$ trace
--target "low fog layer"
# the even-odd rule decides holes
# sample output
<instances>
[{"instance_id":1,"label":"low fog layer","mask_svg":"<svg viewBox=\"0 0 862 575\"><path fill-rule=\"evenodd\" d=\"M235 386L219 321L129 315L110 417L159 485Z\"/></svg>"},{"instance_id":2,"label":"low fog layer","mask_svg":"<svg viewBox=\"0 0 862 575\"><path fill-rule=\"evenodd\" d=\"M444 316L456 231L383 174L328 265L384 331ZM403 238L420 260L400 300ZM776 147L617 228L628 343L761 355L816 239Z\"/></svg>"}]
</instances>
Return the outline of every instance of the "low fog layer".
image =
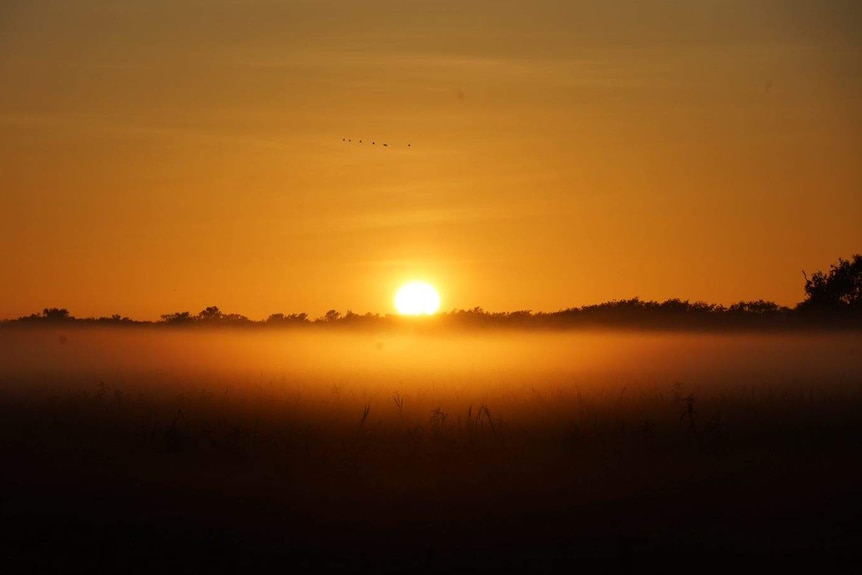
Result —
<instances>
[{"instance_id":1,"label":"low fog layer","mask_svg":"<svg viewBox=\"0 0 862 575\"><path fill-rule=\"evenodd\" d=\"M808 335L726 335L613 332L545 333L487 333L460 336L397 333L357 334L282 331L264 333L221 331L91 329L0 330L0 385L6 389L105 382L112 386L133 385L162 386L224 380L236 384L265 384L274 388L301 385L307 393L318 386L360 389L372 395L435 386L460 394L503 392L508 387L618 388L682 383L698 387L834 382L853 383L862 371L862 335L855 333Z\"/></svg>"}]
</instances>

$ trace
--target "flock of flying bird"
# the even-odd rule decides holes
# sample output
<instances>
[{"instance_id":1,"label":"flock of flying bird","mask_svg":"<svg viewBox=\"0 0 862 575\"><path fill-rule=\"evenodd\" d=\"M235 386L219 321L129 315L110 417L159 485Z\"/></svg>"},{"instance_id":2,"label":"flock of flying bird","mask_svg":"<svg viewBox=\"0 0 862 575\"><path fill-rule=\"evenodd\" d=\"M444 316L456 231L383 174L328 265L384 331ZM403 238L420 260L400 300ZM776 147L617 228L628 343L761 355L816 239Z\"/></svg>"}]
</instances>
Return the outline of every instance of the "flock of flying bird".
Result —
<instances>
[{"instance_id":1,"label":"flock of flying bird","mask_svg":"<svg viewBox=\"0 0 862 575\"><path fill-rule=\"evenodd\" d=\"M353 143L352 139L348 138L342 138L342 142L349 144ZM385 148L386 148L390 147L388 143L381 143L380 145ZM375 141L371 141L369 145L377 145ZM361 139L356 142L359 144L363 144L363 139L362 141ZM406 146L407 148L411 148L412 147L410 143L409 142Z\"/></svg>"}]
</instances>

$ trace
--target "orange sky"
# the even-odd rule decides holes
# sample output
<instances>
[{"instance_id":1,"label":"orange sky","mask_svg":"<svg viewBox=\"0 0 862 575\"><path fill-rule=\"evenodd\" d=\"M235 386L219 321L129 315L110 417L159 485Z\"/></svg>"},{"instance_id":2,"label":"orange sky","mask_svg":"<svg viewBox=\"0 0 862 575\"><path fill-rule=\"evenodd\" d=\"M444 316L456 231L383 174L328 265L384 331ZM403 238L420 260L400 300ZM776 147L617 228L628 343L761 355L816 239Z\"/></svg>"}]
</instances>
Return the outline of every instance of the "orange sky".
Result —
<instances>
[{"instance_id":1,"label":"orange sky","mask_svg":"<svg viewBox=\"0 0 862 575\"><path fill-rule=\"evenodd\" d=\"M213 305L260 319L273 312L321 314L328 309L391 313L394 290L407 279L426 279L440 288L444 308L551 310L620 298L708 300L719 304L764 297L790 306L803 298L801 270L815 271L862 249L862 5L854 0L623 0L619 1L407 0L29 0L0 6L0 318L28 314L49 306L67 307L76 316L123 314L141 319Z\"/></svg>"}]
</instances>

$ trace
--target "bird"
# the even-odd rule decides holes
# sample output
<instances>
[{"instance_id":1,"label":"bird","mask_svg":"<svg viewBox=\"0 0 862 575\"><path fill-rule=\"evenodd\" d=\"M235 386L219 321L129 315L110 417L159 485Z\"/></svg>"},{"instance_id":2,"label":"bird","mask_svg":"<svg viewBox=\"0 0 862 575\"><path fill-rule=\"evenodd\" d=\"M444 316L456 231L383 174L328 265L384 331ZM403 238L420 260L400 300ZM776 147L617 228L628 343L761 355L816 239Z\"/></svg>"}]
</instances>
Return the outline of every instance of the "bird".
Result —
<instances>
[{"instance_id":1,"label":"bird","mask_svg":"<svg viewBox=\"0 0 862 575\"><path fill-rule=\"evenodd\" d=\"M352 143L352 139L348 138L342 138L342 142L348 143ZM386 143L381 143L382 147L388 148L390 144ZM408 148L412 148L412 143L407 143L406 146ZM357 141L357 143L361 144L365 141L361 139ZM371 141L371 145L376 145L376 141Z\"/></svg>"}]
</instances>

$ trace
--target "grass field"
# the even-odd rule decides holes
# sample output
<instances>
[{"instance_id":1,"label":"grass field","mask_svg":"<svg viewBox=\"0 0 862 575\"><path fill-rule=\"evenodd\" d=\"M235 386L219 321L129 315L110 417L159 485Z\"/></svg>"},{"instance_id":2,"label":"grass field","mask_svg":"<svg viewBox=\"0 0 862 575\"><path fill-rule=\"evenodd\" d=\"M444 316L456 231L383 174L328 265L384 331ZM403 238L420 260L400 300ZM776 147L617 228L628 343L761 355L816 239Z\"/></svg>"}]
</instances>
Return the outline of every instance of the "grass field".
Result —
<instances>
[{"instance_id":1,"label":"grass field","mask_svg":"<svg viewBox=\"0 0 862 575\"><path fill-rule=\"evenodd\" d=\"M199 331L95 328L64 330L41 328L0 330L0 441L4 563L28 571L110 567L123 570L198 569L412 572L505 569L546 572L582 567L591 571L696 570L750 565L823 567L857 555L862 547L862 337L859 333L742 335L606 332L453 334Z\"/></svg>"}]
</instances>

